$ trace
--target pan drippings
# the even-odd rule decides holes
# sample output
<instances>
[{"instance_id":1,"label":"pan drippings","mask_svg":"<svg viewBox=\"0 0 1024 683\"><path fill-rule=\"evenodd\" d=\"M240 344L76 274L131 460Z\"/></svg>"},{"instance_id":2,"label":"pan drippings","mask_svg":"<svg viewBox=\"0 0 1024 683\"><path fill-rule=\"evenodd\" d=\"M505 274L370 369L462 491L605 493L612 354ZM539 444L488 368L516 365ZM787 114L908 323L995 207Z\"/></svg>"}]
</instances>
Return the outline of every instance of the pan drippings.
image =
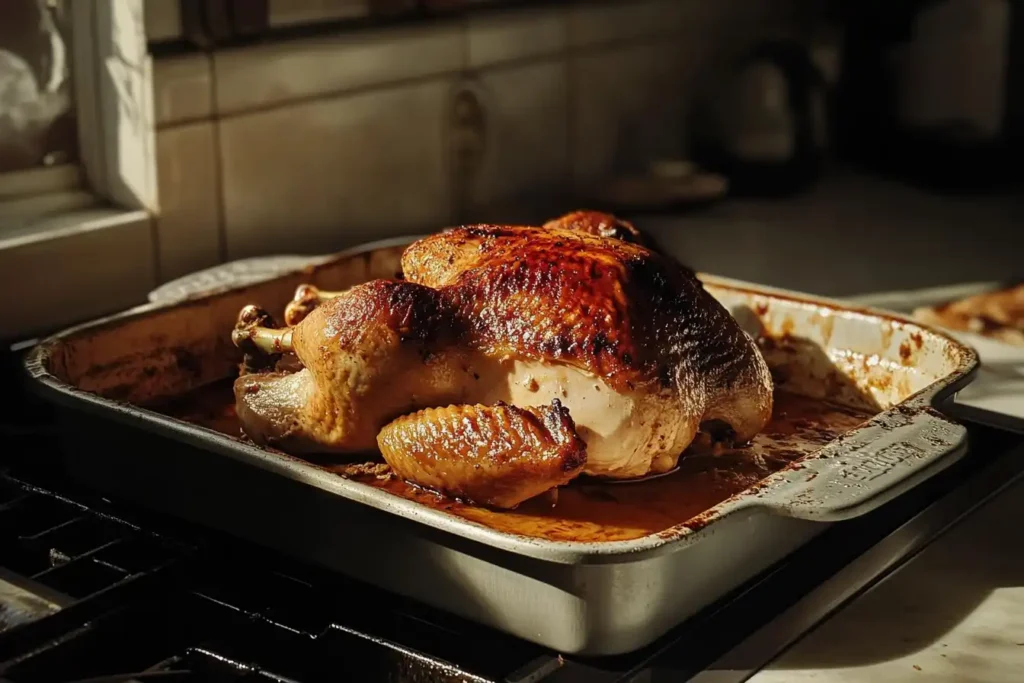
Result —
<instances>
[{"instance_id":1,"label":"pan drippings","mask_svg":"<svg viewBox=\"0 0 1024 683\"><path fill-rule=\"evenodd\" d=\"M770 474L789 465L868 420L873 414L784 392L776 392L773 418L766 428L746 447L690 454L680 460L680 471L668 476L634 484L609 484L583 477L558 490L556 504L548 497L530 500L513 511L498 511L467 505L412 486L394 477L384 465L369 467L349 463L327 464L318 461L318 466L431 507L503 532L557 541L601 542L629 540L660 532L688 521L720 502L747 489ZM158 408L159 412L239 438L242 430L234 412L234 398L230 383L222 383L194 392Z\"/></svg>"}]
</instances>

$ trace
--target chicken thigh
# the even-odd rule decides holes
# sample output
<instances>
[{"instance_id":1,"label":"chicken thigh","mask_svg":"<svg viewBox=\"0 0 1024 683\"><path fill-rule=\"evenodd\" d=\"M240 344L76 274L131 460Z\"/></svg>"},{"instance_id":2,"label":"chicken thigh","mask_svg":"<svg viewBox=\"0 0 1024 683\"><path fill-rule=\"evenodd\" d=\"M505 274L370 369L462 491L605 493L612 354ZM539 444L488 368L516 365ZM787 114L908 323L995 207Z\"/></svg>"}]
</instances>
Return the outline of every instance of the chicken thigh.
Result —
<instances>
[{"instance_id":1,"label":"chicken thigh","mask_svg":"<svg viewBox=\"0 0 1024 683\"><path fill-rule=\"evenodd\" d=\"M401 467L398 440L382 435L379 449L398 472L426 486L451 492L461 490L452 473L479 455L482 438L532 452L535 459L501 456L504 470L491 469L517 490L492 503L506 507L538 493L537 478L555 486L578 473L622 479L669 471L700 430L736 443L748 441L768 422L772 407L772 382L766 365L753 341L688 269L640 244L633 227L601 214L585 213L566 216L543 227L469 226L450 229L412 243L401 258L405 281L373 281L319 300L294 327L275 331L254 307L243 311L233 337L240 347L272 353L293 350L304 368L295 373L246 373L235 384L238 413L250 438L295 452L353 453L376 450L382 428L401 417L401 433L425 436L456 429L451 412L422 409L466 405L479 417L483 406L502 405L537 411L558 401L571 417L572 430L586 446L584 454L552 456L551 444L572 442L566 422L489 419L515 433L513 437L465 418L460 448L435 448L436 459L416 458L416 467ZM546 457L573 463L562 472L535 463ZM529 471L522 478L508 474L518 461Z\"/></svg>"}]
</instances>

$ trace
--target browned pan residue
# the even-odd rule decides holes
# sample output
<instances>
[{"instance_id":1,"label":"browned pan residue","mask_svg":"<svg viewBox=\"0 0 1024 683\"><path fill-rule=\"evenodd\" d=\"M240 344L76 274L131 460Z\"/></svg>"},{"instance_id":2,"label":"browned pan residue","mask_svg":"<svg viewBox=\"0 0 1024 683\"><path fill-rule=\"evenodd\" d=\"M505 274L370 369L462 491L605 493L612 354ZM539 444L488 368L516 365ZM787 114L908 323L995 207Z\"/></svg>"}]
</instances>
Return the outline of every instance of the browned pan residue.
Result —
<instances>
[{"instance_id":1,"label":"browned pan residue","mask_svg":"<svg viewBox=\"0 0 1024 683\"><path fill-rule=\"evenodd\" d=\"M514 511L495 511L457 502L409 485L391 476L385 466L373 468L347 463L330 464L316 463L321 467L499 531L557 541L601 542L637 539L682 524L724 500L747 489L771 473L779 470L865 422L872 414L785 392L777 392L773 420L749 446L717 453L689 455L681 459L678 473L636 484L608 484L583 477L560 489L555 506L550 499L532 499ZM234 409L231 383L222 383L194 392L157 409L165 414L236 437L242 433Z\"/></svg>"}]
</instances>

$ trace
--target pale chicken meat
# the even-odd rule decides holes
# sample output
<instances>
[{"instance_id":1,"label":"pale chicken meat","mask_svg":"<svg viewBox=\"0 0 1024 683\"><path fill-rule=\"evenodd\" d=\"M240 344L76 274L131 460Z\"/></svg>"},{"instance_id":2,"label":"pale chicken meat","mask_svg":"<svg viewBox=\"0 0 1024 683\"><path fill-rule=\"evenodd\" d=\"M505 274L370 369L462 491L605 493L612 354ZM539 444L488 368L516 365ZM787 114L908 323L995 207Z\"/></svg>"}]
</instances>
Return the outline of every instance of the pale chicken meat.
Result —
<instances>
[{"instance_id":1,"label":"pale chicken meat","mask_svg":"<svg viewBox=\"0 0 1024 683\"><path fill-rule=\"evenodd\" d=\"M735 443L746 442L766 425L772 410L772 380L755 343L688 269L647 247L634 227L605 214L578 211L539 227L482 225L453 228L415 242L402 255L403 280L370 282L336 294L301 289L287 329L272 329L257 308L244 309L232 338L249 352L295 352L301 370L244 374L235 384L238 414L252 440L294 452L359 453L379 450L400 476L426 487L469 498L465 474L472 465L474 491L486 491L489 477L501 495L482 497L484 503L507 508L581 474L625 480L670 471L699 432ZM555 403L571 417L566 423L538 418ZM570 455L552 445L574 443L568 432L585 444L584 452ZM573 464L559 471L559 461Z\"/></svg>"}]
</instances>

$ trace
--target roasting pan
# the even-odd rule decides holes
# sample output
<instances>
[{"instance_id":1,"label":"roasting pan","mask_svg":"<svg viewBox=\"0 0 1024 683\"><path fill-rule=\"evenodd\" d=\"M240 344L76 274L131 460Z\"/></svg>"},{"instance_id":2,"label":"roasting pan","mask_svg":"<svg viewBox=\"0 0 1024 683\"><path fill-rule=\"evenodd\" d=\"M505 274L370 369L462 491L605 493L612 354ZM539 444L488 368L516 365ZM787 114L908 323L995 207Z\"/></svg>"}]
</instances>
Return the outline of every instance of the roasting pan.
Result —
<instances>
[{"instance_id":1,"label":"roasting pan","mask_svg":"<svg viewBox=\"0 0 1024 683\"><path fill-rule=\"evenodd\" d=\"M68 442L66 465L70 473L103 491L234 534L567 654L607 655L636 650L775 563L835 522L866 513L955 462L966 450L966 430L934 409L969 380L978 363L975 352L951 337L902 318L840 303L704 275L706 287L753 333L801 342L765 352L772 369L786 368L786 386L814 398L847 401L855 395L875 401L881 412L845 435L684 524L632 540L604 542L553 541L501 532L334 474L312 464L140 407L156 398L171 397L236 373L238 357L228 337L239 308L251 302L279 312L301 282L335 290L377 277L395 277L406 238L368 245L262 282L144 306L59 333L32 349L25 363L36 391L57 407Z\"/></svg>"}]
</instances>

